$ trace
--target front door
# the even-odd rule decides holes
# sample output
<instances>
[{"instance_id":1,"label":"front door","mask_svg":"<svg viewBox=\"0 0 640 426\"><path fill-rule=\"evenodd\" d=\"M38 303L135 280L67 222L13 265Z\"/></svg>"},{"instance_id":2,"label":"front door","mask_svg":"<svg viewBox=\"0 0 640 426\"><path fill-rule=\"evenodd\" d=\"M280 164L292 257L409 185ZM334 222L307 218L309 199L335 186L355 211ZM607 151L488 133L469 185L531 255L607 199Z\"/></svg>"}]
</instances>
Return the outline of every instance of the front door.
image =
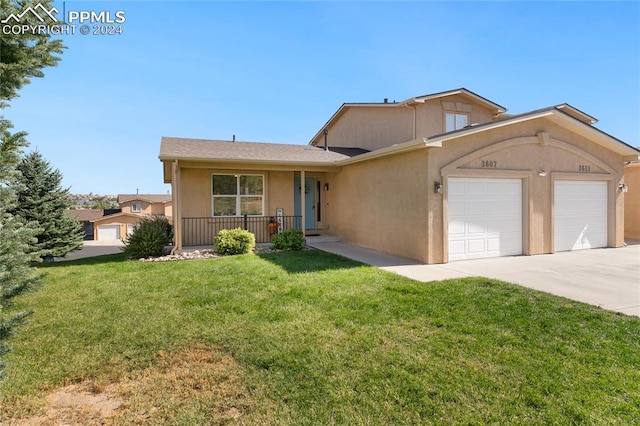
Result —
<instances>
[{"instance_id":1,"label":"front door","mask_svg":"<svg viewBox=\"0 0 640 426\"><path fill-rule=\"evenodd\" d=\"M305 194L305 230L313 230L316 226L315 214L316 186L316 178L305 177L305 186L304 190ZM294 177L294 214L297 216L301 216L300 203L300 191L301 193L300 177Z\"/></svg>"}]
</instances>

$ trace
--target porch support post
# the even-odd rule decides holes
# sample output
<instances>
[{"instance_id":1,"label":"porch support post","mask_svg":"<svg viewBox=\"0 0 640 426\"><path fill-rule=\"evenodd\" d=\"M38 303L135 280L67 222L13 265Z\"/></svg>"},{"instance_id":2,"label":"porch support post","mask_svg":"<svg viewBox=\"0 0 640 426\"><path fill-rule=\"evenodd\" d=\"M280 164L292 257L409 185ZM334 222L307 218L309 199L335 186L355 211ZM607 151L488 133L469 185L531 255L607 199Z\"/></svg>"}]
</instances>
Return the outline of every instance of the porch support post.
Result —
<instances>
[{"instance_id":1,"label":"porch support post","mask_svg":"<svg viewBox=\"0 0 640 426\"><path fill-rule=\"evenodd\" d=\"M173 214L174 243L174 247L171 253L182 251L182 223L181 200L181 193L180 170L178 160L175 160L172 164L172 192Z\"/></svg>"},{"instance_id":2,"label":"porch support post","mask_svg":"<svg viewBox=\"0 0 640 426\"><path fill-rule=\"evenodd\" d=\"M301 227L304 235L306 231L305 210L306 201L305 198L306 197L305 190L305 171L301 169L300 175L301 174L300 180L301 184L300 187L300 200L301 222Z\"/></svg>"}]
</instances>

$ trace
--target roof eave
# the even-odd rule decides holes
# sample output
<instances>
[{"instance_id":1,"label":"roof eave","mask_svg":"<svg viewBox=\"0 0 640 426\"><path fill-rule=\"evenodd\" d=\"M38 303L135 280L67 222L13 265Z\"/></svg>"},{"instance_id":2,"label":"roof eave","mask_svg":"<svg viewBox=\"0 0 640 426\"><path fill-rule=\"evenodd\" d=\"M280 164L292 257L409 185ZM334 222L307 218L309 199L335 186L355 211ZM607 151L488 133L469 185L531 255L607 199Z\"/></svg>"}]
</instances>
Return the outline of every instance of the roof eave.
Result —
<instances>
[{"instance_id":1,"label":"roof eave","mask_svg":"<svg viewBox=\"0 0 640 426\"><path fill-rule=\"evenodd\" d=\"M210 162L234 164L241 163L252 165L288 166L297 168L310 167L322 167L335 168L337 163L341 160L331 161L301 161L279 160L265 160L236 158L214 158L192 157L164 156L160 155L159 157L160 161L177 161L200 162Z\"/></svg>"},{"instance_id":2,"label":"roof eave","mask_svg":"<svg viewBox=\"0 0 640 426\"><path fill-rule=\"evenodd\" d=\"M633 158L637 159L640 154L639 150L612 136L555 107L517 116L507 119L479 126L425 138L424 142L431 144L444 142L450 140L456 139L474 134L540 118L547 118L555 123L560 124L566 127L568 126L578 134L593 136L590 139L622 156L627 161L634 161Z\"/></svg>"},{"instance_id":3,"label":"roof eave","mask_svg":"<svg viewBox=\"0 0 640 426\"><path fill-rule=\"evenodd\" d=\"M340 166L358 163L360 162L372 160L378 158L412 151L428 147L430 146L424 139L418 139L394 145L373 151L353 157L338 161L336 164Z\"/></svg>"}]
</instances>

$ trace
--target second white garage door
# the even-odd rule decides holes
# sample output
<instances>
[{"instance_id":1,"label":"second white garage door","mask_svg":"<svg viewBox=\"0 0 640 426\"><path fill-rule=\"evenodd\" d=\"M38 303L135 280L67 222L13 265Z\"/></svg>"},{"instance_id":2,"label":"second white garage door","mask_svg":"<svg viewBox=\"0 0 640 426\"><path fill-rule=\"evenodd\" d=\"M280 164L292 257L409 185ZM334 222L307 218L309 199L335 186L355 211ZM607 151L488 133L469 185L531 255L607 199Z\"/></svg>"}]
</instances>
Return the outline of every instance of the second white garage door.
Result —
<instances>
[{"instance_id":1,"label":"second white garage door","mask_svg":"<svg viewBox=\"0 0 640 426\"><path fill-rule=\"evenodd\" d=\"M607 181L567 181L557 180L554 185L554 245L555 251L564 251L603 247L607 247Z\"/></svg>"},{"instance_id":2,"label":"second white garage door","mask_svg":"<svg viewBox=\"0 0 640 426\"><path fill-rule=\"evenodd\" d=\"M522 254L522 181L518 179L452 178L448 178L448 254L449 260L455 260L502 256Z\"/></svg>"}]
</instances>

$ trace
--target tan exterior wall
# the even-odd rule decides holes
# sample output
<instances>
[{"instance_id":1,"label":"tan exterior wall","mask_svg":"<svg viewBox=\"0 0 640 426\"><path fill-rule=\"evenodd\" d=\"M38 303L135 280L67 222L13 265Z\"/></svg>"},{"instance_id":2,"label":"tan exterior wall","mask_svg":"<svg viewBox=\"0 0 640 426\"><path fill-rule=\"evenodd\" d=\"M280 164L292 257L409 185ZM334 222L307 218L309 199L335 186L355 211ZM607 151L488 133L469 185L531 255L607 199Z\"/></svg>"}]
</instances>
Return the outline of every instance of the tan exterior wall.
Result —
<instances>
[{"instance_id":1,"label":"tan exterior wall","mask_svg":"<svg viewBox=\"0 0 640 426\"><path fill-rule=\"evenodd\" d=\"M640 164L635 164L625 167L624 172L624 179L629 191L624 196L624 221L625 225L624 230L624 235L626 239L640 239Z\"/></svg>"},{"instance_id":2,"label":"tan exterior wall","mask_svg":"<svg viewBox=\"0 0 640 426\"><path fill-rule=\"evenodd\" d=\"M151 215L163 215L168 217L172 217L172 203L151 203L144 201L139 200L123 202L120 206L122 210L122 213L126 213L140 215L144 216ZM141 206L141 211L133 211L133 205L138 202Z\"/></svg>"},{"instance_id":3,"label":"tan exterior wall","mask_svg":"<svg viewBox=\"0 0 640 426\"><path fill-rule=\"evenodd\" d=\"M450 97L434 99L428 101L407 106L396 104L377 106L362 106L350 107L329 127L328 140L329 147L356 147L366 149L371 151L419 138L445 133L445 112L462 113L469 115L469 124L476 123L487 123L493 120L493 113L481 105L470 101L461 96L450 96ZM324 141L322 137L316 142L319 147Z\"/></svg>"},{"instance_id":4,"label":"tan exterior wall","mask_svg":"<svg viewBox=\"0 0 640 426\"><path fill-rule=\"evenodd\" d=\"M445 133L445 115L447 112L456 113L463 113L469 116L468 124L477 123L487 123L493 120L493 113L479 104L473 103L466 99L460 96L451 96L440 99L434 99L421 104L416 105L416 138L422 138Z\"/></svg>"},{"instance_id":5,"label":"tan exterior wall","mask_svg":"<svg viewBox=\"0 0 640 426\"><path fill-rule=\"evenodd\" d=\"M346 242L392 254L409 258L423 260L428 259L427 242L428 238L426 200L428 192L427 177L427 150L422 150L408 154L402 154L346 166L339 173L326 175L330 190L325 192L325 228L329 234L339 235Z\"/></svg>"},{"instance_id":6,"label":"tan exterior wall","mask_svg":"<svg viewBox=\"0 0 640 426\"><path fill-rule=\"evenodd\" d=\"M379 149L393 144L407 141L413 139L413 112L411 108L403 107L358 107L348 109L336 123L329 129L328 138L328 145L334 147L356 147L369 150ZM321 139L319 146L323 144L325 140Z\"/></svg>"}]
</instances>

